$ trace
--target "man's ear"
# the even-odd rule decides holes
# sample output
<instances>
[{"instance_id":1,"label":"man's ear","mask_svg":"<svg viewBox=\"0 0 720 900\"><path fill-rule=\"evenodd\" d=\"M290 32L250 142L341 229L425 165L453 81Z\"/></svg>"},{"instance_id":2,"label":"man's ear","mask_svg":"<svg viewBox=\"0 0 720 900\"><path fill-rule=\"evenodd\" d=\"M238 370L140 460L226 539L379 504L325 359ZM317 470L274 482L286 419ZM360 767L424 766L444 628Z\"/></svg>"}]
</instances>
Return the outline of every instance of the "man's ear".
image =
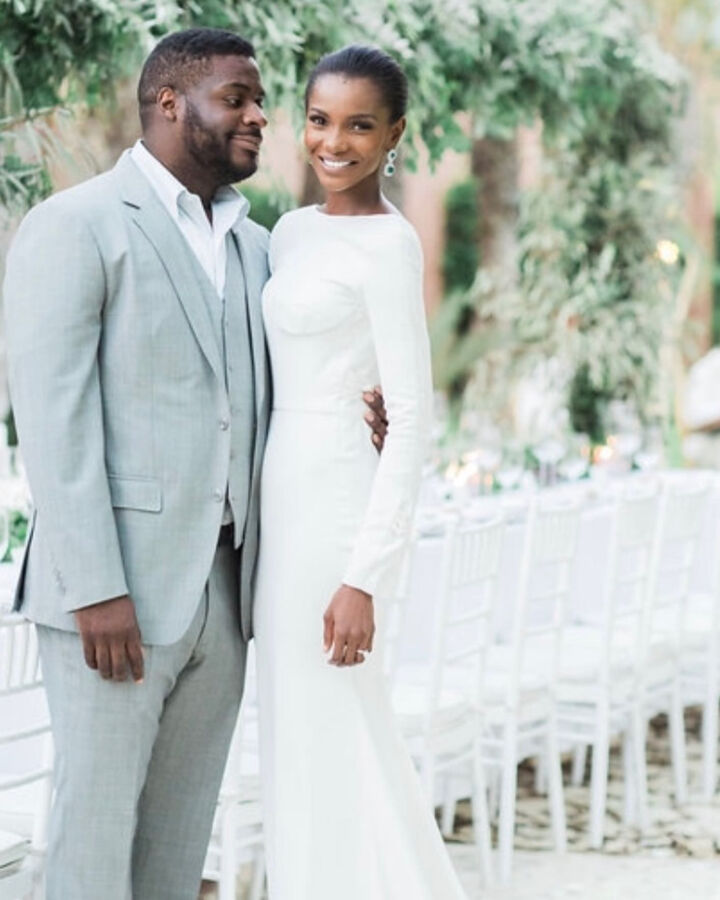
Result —
<instances>
[{"instance_id":1,"label":"man's ear","mask_svg":"<svg viewBox=\"0 0 720 900\"><path fill-rule=\"evenodd\" d=\"M182 104L182 97L171 86L164 86L159 91L156 99L156 103L160 113L167 121L176 121Z\"/></svg>"}]
</instances>

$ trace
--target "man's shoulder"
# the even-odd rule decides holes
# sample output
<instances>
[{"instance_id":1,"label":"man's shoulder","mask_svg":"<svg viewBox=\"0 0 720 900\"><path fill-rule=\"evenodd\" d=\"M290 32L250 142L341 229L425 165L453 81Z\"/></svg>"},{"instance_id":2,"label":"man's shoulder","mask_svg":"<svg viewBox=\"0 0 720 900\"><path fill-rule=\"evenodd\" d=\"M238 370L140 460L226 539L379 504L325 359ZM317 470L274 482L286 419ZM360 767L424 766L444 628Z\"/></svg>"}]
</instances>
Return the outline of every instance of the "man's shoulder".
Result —
<instances>
[{"instance_id":1,"label":"man's shoulder","mask_svg":"<svg viewBox=\"0 0 720 900\"><path fill-rule=\"evenodd\" d=\"M269 233L267 229L253 220L247 215L237 227L242 239L250 245L267 253L269 238Z\"/></svg>"},{"instance_id":2,"label":"man's shoulder","mask_svg":"<svg viewBox=\"0 0 720 900\"><path fill-rule=\"evenodd\" d=\"M56 192L32 208L25 218L25 224L47 221L67 220L82 221L89 225L96 219L107 214L113 199L117 195L114 181L113 170L109 170L68 188Z\"/></svg>"}]
</instances>

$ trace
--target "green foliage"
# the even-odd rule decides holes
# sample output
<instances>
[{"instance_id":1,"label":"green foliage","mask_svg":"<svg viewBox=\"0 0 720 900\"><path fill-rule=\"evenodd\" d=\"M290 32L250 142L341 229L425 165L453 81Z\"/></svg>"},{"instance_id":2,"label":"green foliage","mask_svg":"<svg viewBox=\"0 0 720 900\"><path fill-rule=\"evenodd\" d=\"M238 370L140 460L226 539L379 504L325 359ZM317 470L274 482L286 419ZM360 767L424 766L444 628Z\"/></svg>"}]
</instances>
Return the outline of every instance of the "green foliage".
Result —
<instances>
[{"instance_id":1,"label":"green foliage","mask_svg":"<svg viewBox=\"0 0 720 900\"><path fill-rule=\"evenodd\" d=\"M7 428L8 440L8 446L13 447L17 446L18 442L17 434L14 417L12 410L11 408L5 417L4 422Z\"/></svg>"},{"instance_id":2,"label":"green foliage","mask_svg":"<svg viewBox=\"0 0 720 900\"><path fill-rule=\"evenodd\" d=\"M445 203L445 247L443 265L444 282L446 291L467 290L473 283L479 262L478 207L478 186L476 178L469 178L451 187L446 196Z\"/></svg>"},{"instance_id":3,"label":"green foliage","mask_svg":"<svg viewBox=\"0 0 720 900\"><path fill-rule=\"evenodd\" d=\"M476 378L485 387L491 368L494 382L506 385L497 402L506 403L514 380L533 371L539 360L558 357L567 372L572 421L599 438L605 403L612 398L631 399L640 411L660 401L660 352L668 334L679 267L666 267L656 256L657 240L674 236L678 209L675 192L673 129L685 88L681 70L614 0L570 6L559 2L520 0L509 13L511 25L501 31L507 51L518 55L502 67L505 74L487 98L492 110L517 102L515 113L499 116L511 129L533 105L543 119L546 162L541 188L522 199L518 229L519 271L515 287L498 289L480 278L462 302L475 311L478 327L495 334L498 349L479 362ZM488 5L499 10L503 1Z\"/></svg>"},{"instance_id":4,"label":"green foliage","mask_svg":"<svg viewBox=\"0 0 720 900\"><path fill-rule=\"evenodd\" d=\"M80 102L96 103L111 101L113 83L133 67L147 48L153 31L164 26L158 6L147 0L0 0L0 203L9 212L23 211L49 193L51 187L47 169L50 161L64 152L58 133L57 111Z\"/></svg>"},{"instance_id":5,"label":"green foliage","mask_svg":"<svg viewBox=\"0 0 720 900\"><path fill-rule=\"evenodd\" d=\"M597 388L591 381L588 363L581 363L577 369L571 381L569 396L570 424L574 431L581 434L587 434L594 444L604 443L605 431L601 413L602 407L612 397L608 392Z\"/></svg>"},{"instance_id":6,"label":"green foliage","mask_svg":"<svg viewBox=\"0 0 720 900\"><path fill-rule=\"evenodd\" d=\"M5 562L10 561L13 551L18 550L26 545L28 523L28 518L24 511L16 510L9 511L9 542L5 557L0 562Z\"/></svg>"},{"instance_id":7,"label":"green foliage","mask_svg":"<svg viewBox=\"0 0 720 900\"><path fill-rule=\"evenodd\" d=\"M293 208L295 204L294 198L286 192L277 189L266 190L250 185L243 184L242 193L249 201L251 205L250 212L251 219L269 230L273 228L277 221L283 213Z\"/></svg>"}]
</instances>

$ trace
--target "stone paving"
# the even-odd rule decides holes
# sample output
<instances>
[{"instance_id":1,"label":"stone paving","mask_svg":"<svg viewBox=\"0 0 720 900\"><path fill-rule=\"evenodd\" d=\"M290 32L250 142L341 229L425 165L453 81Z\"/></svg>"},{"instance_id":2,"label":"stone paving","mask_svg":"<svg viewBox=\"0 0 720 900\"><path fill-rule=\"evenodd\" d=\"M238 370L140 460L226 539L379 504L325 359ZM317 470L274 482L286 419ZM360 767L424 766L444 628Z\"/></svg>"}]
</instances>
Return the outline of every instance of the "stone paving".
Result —
<instances>
[{"instance_id":1,"label":"stone paving","mask_svg":"<svg viewBox=\"0 0 720 900\"><path fill-rule=\"evenodd\" d=\"M623 781L621 759L618 746L611 752L605 839L603 854L624 855L647 852L657 858L662 856L715 858L720 879L720 794L710 806L693 801L700 789L701 748L698 717L692 711L686 718L689 794L692 801L681 809L674 807L669 746L665 718L659 718L651 724L647 753L648 784L651 826L644 835L622 823L623 795ZM534 773L532 765L523 765L519 775L515 847L522 850L553 850L547 798L534 793ZM568 830L568 844L572 851L588 851L587 827L589 807L589 769L583 787L575 788L566 783L564 791ZM467 842L473 840L468 806L460 804L456 821L455 840Z\"/></svg>"},{"instance_id":2,"label":"stone paving","mask_svg":"<svg viewBox=\"0 0 720 900\"><path fill-rule=\"evenodd\" d=\"M664 719L652 723L648 748L648 780L652 826L644 836L622 823L622 770L618 747L611 754L606 840L602 852L588 850L587 834L589 787L565 787L569 852L561 856L552 850L547 799L534 793L534 773L531 765L524 765L520 770L513 877L509 885L482 887L478 874L468 804L460 803L449 848L470 900L573 900L720 900L720 794L711 806L692 801L681 810L674 808L668 741ZM691 713L687 718L689 791L691 798L699 792L701 744L698 735L698 718ZM215 896L210 884L202 896L207 900ZM238 899L244 898L244 887L239 883Z\"/></svg>"}]
</instances>

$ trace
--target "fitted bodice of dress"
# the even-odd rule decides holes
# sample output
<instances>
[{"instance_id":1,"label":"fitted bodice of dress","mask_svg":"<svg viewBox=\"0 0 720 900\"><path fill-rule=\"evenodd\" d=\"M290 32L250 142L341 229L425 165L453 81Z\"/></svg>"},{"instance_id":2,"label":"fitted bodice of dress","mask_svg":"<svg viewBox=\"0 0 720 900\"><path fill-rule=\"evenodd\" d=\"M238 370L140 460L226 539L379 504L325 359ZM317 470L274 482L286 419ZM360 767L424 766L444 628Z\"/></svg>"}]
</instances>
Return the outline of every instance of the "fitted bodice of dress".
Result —
<instances>
[{"instance_id":1,"label":"fitted bodice of dress","mask_svg":"<svg viewBox=\"0 0 720 900\"><path fill-rule=\"evenodd\" d=\"M360 244L360 236L347 238L347 220L342 216L339 230L333 226L332 218L312 209L305 215L298 241L294 244L295 227L280 229L273 239L271 254L272 277L265 290L264 314L273 372L274 408L356 414L362 408L361 391L379 382L379 375L369 319L363 296L363 271L371 262L371 256Z\"/></svg>"}]
</instances>

